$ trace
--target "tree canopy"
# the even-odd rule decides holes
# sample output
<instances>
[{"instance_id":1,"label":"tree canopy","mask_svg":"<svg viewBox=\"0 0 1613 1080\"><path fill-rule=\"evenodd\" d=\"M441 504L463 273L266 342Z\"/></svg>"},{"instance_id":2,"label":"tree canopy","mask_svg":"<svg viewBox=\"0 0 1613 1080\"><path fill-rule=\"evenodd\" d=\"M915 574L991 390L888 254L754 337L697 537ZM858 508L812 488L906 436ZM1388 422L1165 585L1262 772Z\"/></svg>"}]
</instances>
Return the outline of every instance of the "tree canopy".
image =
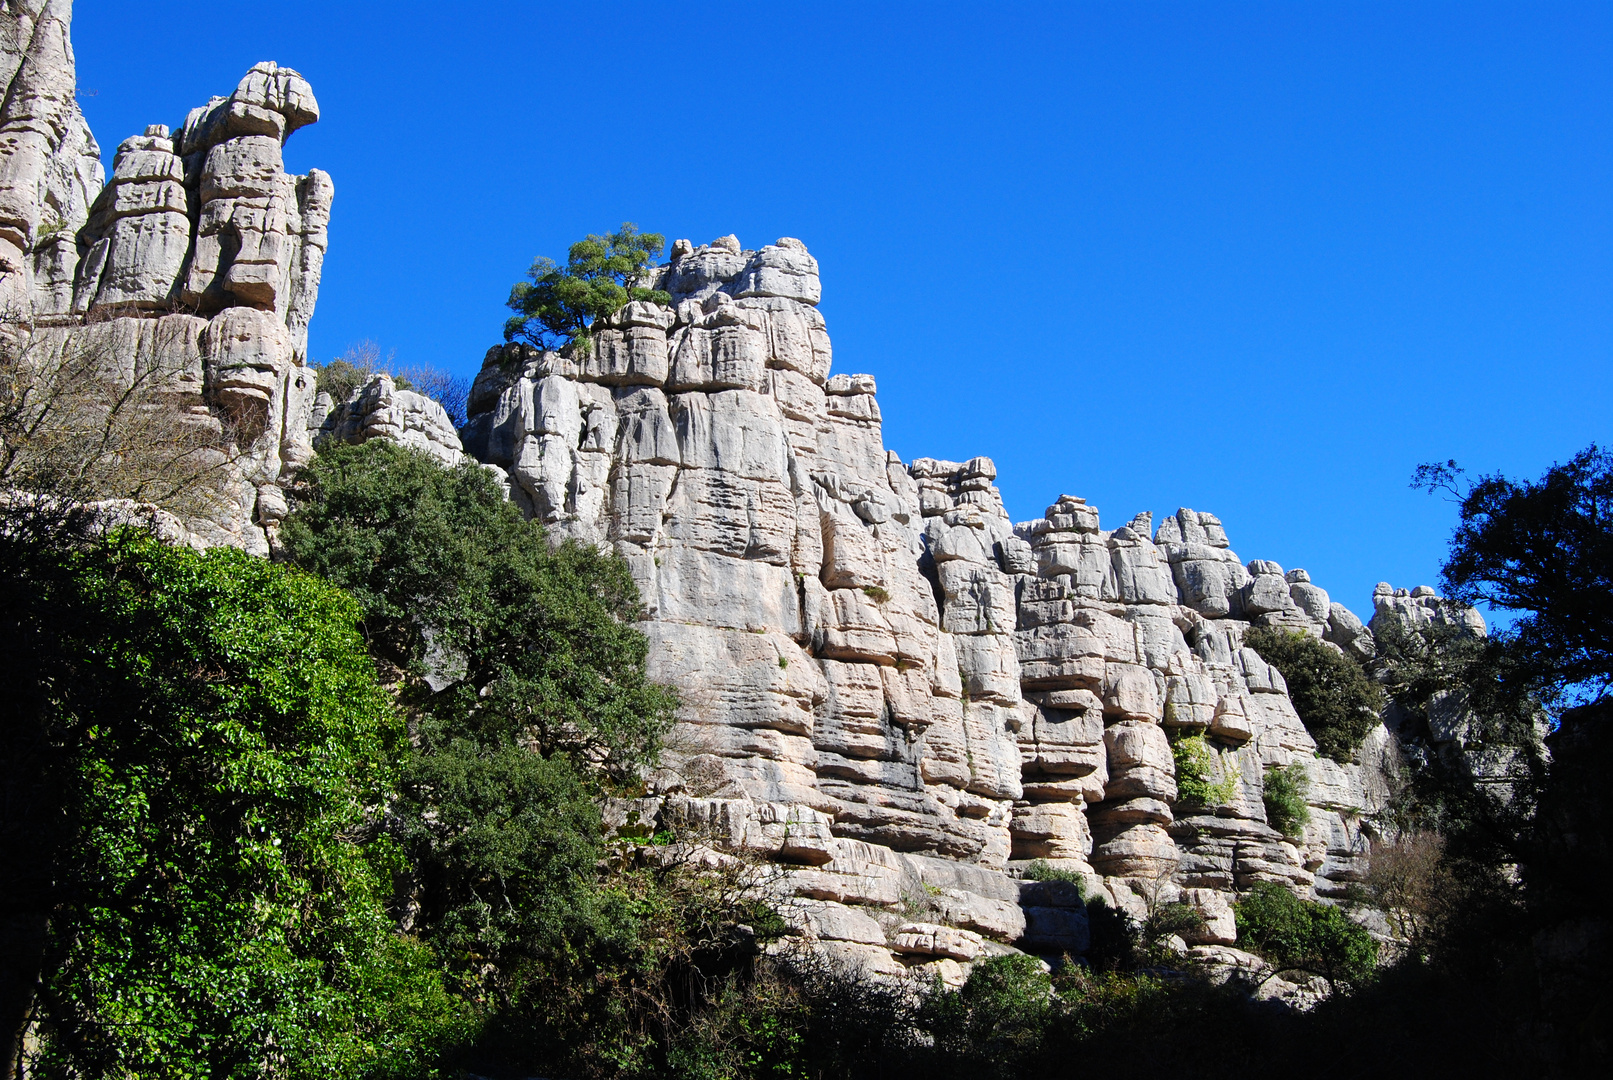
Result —
<instances>
[{"instance_id":1,"label":"tree canopy","mask_svg":"<svg viewBox=\"0 0 1613 1080\"><path fill-rule=\"evenodd\" d=\"M1613 454L1593 445L1564 464L1552 466L1538 481L1514 481L1495 473L1463 485L1455 461L1419 467L1413 485L1449 491L1458 498L1460 518L1441 577L1448 599L1523 613L1503 636L1519 677L1526 678L1541 699L1597 700L1613 691Z\"/></svg>"},{"instance_id":2,"label":"tree canopy","mask_svg":"<svg viewBox=\"0 0 1613 1080\"><path fill-rule=\"evenodd\" d=\"M61 568L25 641L39 694L8 730L7 764L33 769L31 793L40 817L59 824L33 854L48 863L50 883L28 899L48 910L34 1016L42 1037L30 1075L340 1076L418 1074L450 1020L448 999L426 953L394 932L384 905L398 861L396 846L366 826L392 780L402 729L355 628L359 608L340 591L307 574L223 548L198 554L128 530L87 548L60 552Z\"/></svg>"},{"instance_id":3,"label":"tree canopy","mask_svg":"<svg viewBox=\"0 0 1613 1080\"><path fill-rule=\"evenodd\" d=\"M309 471L283 535L289 558L350 590L359 602L365 634L394 675L414 734L388 818L411 867L400 902L416 932L436 948L467 1007L488 1025L494 1058L533 1065L585 1037L563 1020L581 1010L599 1032L608 1029L599 1009L620 998L620 980L643 977L658 961L647 919L660 901L629 880L599 881L605 837L597 796L636 783L640 770L653 762L677 702L670 691L647 681L637 592L622 560L588 545L549 545L541 527L522 518L485 469L468 464L448 470L427 456L383 441L324 450Z\"/></svg>"},{"instance_id":4,"label":"tree canopy","mask_svg":"<svg viewBox=\"0 0 1613 1080\"><path fill-rule=\"evenodd\" d=\"M505 340L524 340L542 349L558 349L573 343L585 354L591 347L591 334L598 320L609 317L634 300L670 304L670 294L638 285L664 247L665 239L661 234L640 232L634 224L625 222L617 232L603 235L592 234L570 246L567 264L563 267L546 257L536 259L527 273L528 281L515 284L506 305L517 313L505 323Z\"/></svg>"},{"instance_id":5,"label":"tree canopy","mask_svg":"<svg viewBox=\"0 0 1613 1080\"><path fill-rule=\"evenodd\" d=\"M327 447L312 464L298 493L299 507L281 529L289 559L351 592L360 602L364 632L383 661L416 678L405 699L419 713L416 737L426 750L461 737L501 746L516 738L543 756L565 753L592 773L626 781L655 756L676 704L670 691L646 679L647 641L632 623L639 615L638 593L623 561L588 544L549 545L540 525L525 520L485 468L467 463L448 470L425 455L381 440L360 445Z\"/></svg>"},{"instance_id":6,"label":"tree canopy","mask_svg":"<svg viewBox=\"0 0 1613 1080\"><path fill-rule=\"evenodd\" d=\"M1367 677L1361 665L1313 636L1274 628L1252 627L1245 633L1245 643L1282 674L1297 713L1322 753L1342 763L1349 763L1369 731L1378 723L1378 715L1383 705L1383 694Z\"/></svg>"}]
</instances>

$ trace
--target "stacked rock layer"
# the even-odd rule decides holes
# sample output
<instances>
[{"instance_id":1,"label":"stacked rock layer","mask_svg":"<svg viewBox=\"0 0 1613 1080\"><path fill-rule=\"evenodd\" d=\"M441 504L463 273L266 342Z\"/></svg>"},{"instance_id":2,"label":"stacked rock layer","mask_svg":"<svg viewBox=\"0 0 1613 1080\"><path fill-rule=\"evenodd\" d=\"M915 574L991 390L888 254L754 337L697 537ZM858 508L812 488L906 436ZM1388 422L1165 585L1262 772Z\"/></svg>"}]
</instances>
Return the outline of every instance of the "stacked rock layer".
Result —
<instances>
[{"instance_id":1,"label":"stacked rock layer","mask_svg":"<svg viewBox=\"0 0 1613 1080\"><path fill-rule=\"evenodd\" d=\"M118 145L109 181L99 161L100 151L74 99L75 71L68 34L71 0L15 0L0 8L0 73L7 85L0 118L0 317L40 366L94 359L124 383L169 396L190 411L195 423L218 434L218 468L225 476L217 502L190 525L202 540L268 553L275 525L287 509L280 483L313 457L308 428L314 381L306 366L307 327L317 297L333 191L329 176L317 170L299 178L283 171L284 139L319 116L312 90L297 72L268 63L255 65L232 93L192 110L177 131L157 124Z\"/></svg>"},{"instance_id":2,"label":"stacked rock layer","mask_svg":"<svg viewBox=\"0 0 1613 1080\"><path fill-rule=\"evenodd\" d=\"M1031 859L1082 874L1124 908L1184 897L1207 914L1206 941L1231 941L1228 901L1257 881L1281 881L1308 895L1339 896L1361 869L1361 819L1377 808L1389 738L1379 729L1353 764L1319 758L1278 673L1242 642L1250 624L1305 632L1358 656L1372 655L1371 631L1301 571L1236 557L1217 518L1185 508L1155 528L1146 513L1111 531L1082 499L1062 496L1039 521L1013 524L1004 510L991 460L902 462L884 447L873 376L833 374L816 261L794 238L749 251L729 236L699 248L680 240L652 283L672 294L672 305L630 304L600 330L586 356L504 344L489 351L471 394L464 450L506 475L511 497L559 538L608 545L626 557L643 594L654 676L678 687L685 703L661 788L674 802L729 800L823 834L813 859L781 853L807 898L888 906L921 881L948 894L953 923L1005 941L1056 942L1028 924L1010 873ZM1312 820L1302 837L1285 837L1265 821L1263 774L1298 760L1311 778ZM1233 793L1219 806L1189 806L1179 798L1171 736L1204 735L1213 778ZM966 879L936 884L940 860L970 866Z\"/></svg>"},{"instance_id":3,"label":"stacked rock layer","mask_svg":"<svg viewBox=\"0 0 1613 1080\"><path fill-rule=\"evenodd\" d=\"M1125 909L1181 898L1205 912L1204 943L1231 942L1230 900L1256 881L1281 880L1302 893L1337 897L1362 867L1362 823L1378 806L1395 742L1381 727L1349 765L1319 759L1278 674L1242 642L1251 624L1309 633L1359 658L1372 655L1372 632L1299 570L1238 559L1214 516L1184 509L1155 527L1146 513L1110 531L1080 498L1061 496L1036 522L1010 522L989 459L902 462L884 447L874 377L833 373L816 260L793 238L747 252L733 236L699 247L680 240L651 283L672 295L672 304L631 303L595 332L592 349L561 354L505 344L490 350L470 395L468 424L457 433L441 407L378 376L343 403L316 396L305 345L324 255L333 187L324 173L285 174L283 140L319 116L310 87L293 70L258 64L232 93L122 143L105 183L96 145L74 101L68 0L13 0L0 11L0 301L35 349L103 353L130 380L154 374L197 423L217 431L232 480L220 505L189 526L204 541L268 553L287 503L281 485L310 460L316 440L395 439L453 464L469 454L503 476L511 498L557 538L610 546L626 559L643 594L652 675L679 688L684 704L664 769L633 814L664 817L780 864L786 911L804 936L869 970L960 977L958 964L1009 946L1077 954L1087 946L1084 907L1073 885L1016 876L1033 859L1072 871ZM1298 761L1310 777L1311 824L1288 838L1267 823L1261 794L1264 772ZM1232 794L1215 806L1188 805L1178 788L1172 736L1203 735L1211 778ZM1379 617L1422 618L1423 598L1389 591L1379 595Z\"/></svg>"}]
</instances>

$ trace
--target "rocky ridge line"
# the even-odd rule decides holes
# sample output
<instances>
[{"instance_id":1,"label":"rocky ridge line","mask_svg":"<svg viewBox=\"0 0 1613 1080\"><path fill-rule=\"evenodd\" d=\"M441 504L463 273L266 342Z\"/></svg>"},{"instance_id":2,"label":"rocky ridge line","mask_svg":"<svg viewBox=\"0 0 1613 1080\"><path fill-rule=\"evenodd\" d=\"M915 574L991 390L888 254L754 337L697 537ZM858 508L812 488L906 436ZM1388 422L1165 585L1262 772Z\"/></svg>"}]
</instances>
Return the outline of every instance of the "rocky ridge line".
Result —
<instances>
[{"instance_id":1,"label":"rocky ridge line","mask_svg":"<svg viewBox=\"0 0 1613 1080\"><path fill-rule=\"evenodd\" d=\"M0 287L7 309L52 349L89 348L172 372L169 391L200 423L235 432L233 495L184 537L268 553L287 503L281 485L310 460L316 440L396 439L451 463L468 455L497 471L515 502L557 537L609 545L626 559L644 596L652 675L678 687L686 705L650 797L611 813L672 820L780 864L784 909L813 946L874 972L932 972L956 983L967 961L1013 945L1052 954L1086 949L1085 908L1073 885L1018 878L1026 860L1048 859L1128 911L1182 898L1207 916L1197 947L1223 950L1234 938L1229 902L1256 881L1280 880L1303 894L1336 898L1361 871L1369 818L1381 806L1397 752L1394 737L1380 726L1350 765L1319 759L1278 674L1242 643L1249 625L1280 626L1314 635L1359 658L1372 655L1372 632L1300 570L1238 559L1215 516L1184 509L1155 526L1147 513L1109 531L1082 499L1062 495L1036 522L1008 520L990 459L903 462L884 448L873 376L833 374L816 260L793 238L748 251L731 235L700 247L680 240L654 278L673 304L631 303L600 329L586 357L502 344L489 351L471 393L468 426L456 433L440 406L379 376L342 403L314 394L305 345L324 253L332 186L325 173L285 174L283 140L319 115L310 87L291 69L256 64L233 93L192 111L176 132L157 124L120 145L109 184L75 102L67 0L22 0L0 12L0 69L9 87L0 121ZM1205 733L1215 748L1212 779L1233 778L1233 798L1218 808L1188 807L1180 800L1167 730ZM1311 778L1312 823L1293 841L1268 825L1261 799L1262 771L1299 760ZM1440 618L1426 596L1381 588L1374 620Z\"/></svg>"}]
</instances>

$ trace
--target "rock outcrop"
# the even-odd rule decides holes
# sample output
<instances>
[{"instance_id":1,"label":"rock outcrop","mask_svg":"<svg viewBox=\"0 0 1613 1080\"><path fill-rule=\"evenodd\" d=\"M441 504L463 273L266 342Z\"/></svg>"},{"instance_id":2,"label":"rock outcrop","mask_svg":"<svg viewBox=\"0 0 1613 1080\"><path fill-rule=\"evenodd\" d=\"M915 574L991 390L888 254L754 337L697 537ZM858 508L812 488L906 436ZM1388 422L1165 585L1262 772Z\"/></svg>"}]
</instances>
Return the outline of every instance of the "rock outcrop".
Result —
<instances>
[{"instance_id":1,"label":"rock outcrop","mask_svg":"<svg viewBox=\"0 0 1613 1080\"><path fill-rule=\"evenodd\" d=\"M1005 513L992 460L901 462L883 446L874 377L833 374L815 259L790 237L753 251L727 236L701 248L680 240L653 283L672 294L672 305L630 304L602 329L587 356L502 345L489 351L471 394L464 450L507 473L512 497L556 537L612 546L627 559L643 595L653 674L679 688L686 703L666 771L655 779L669 806L701 801L761 818L811 811L821 842L810 858L773 849L800 898L885 911L936 894L942 923L1047 952L1084 948L1085 918L1020 896L1017 869L1035 859L1082 876L1125 909L1181 898L1206 914L1205 945L1231 943L1230 900L1257 881L1281 881L1306 895L1339 896L1363 869L1362 823L1385 797L1379 774L1391 740L1380 728L1351 765L1319 758L1278 673L1242 642L1250 624L1303 631L1362 658L1373 654L1372 633L1302 571L1238 558L1214 515L1182 509L1155 528L1147 513L1109 531L1083 499L1062 495L1038 521L1014 524ZM1298 760L1311 777L1312 821L1302 836L1286 837L1265 820L1263 773ZM1205 735L1217 782L1231 778L1232 797L1216 807L1186 805L1177 788L1172 736ZM886 943L898 959L957 957L919 930L894 930Z\"/></svg>"},{"instance_id":2,"label":"rock outcrop","mask_svg":"<svg viewBox=\"0 0 1613 1080\"><path fill-rule=\"evenodd\" d=\"M311 89L296 72L265 63L172 129L157 124L120 144L108 183L76 103L66 0L15 0L0 10L0 72L7 84L0 126L0 302L53 349L99 349L132 372L160 369L174 398L217 434L233 479L223 506L169 530L188 540L268 552L287 505L282 486L325 440L395 439L453 464L467 455L500 472L514 501L558 538L610 546L625 558L642 592L652 674L682 692L680 726L636 820L675 820L720 852L749 851L779 865L778 896L797 932L833 958L892 976L913 970L959 982L964 964L1012 945L1055 955L1087 948L1086 909L1074 884L1020 879L1027 861L1046 860L1128 910L1179 898L1204 912L1203 949L1232 944L1231 899L1257 881L1281 881L1305 895L1337 896L1361 870L1364 822L1378 808L1394 740L1380 727L1350 765L1319 758L1278 673L1243 643L1249 625L1287 627L1364 659L1374 653L1373 633L1302 571L1238 558L1215 516L1183 508L1156 527L1146 512L1111 530L1083 499L1061 495L1038 520L1014 524L1005 512L991 459L901 461L884 447L874 377L833 373L816 260L795 238L746 251L732 235L701 247L679 240L653 278L672 304L631 303L597 329L591 350L554 353L506 343L489 350L470 395L468 424L457 433L439 405L378 375L342 403L316 394L305 351L334 189L325 173L285 174L283 141L319 116ZM1298 761L1309 775L1313 818L1302 836L1284 836L1265 820L1263 774ZM1214 780L1232 794L1214 806L1190 804L1179 787L1172 739L1204 735ZM1380 593L1378 617L1422 618L1421 594Z\"/></svg>"},{"instance_id":3,"label":"rock outcrop","mask_svg":"<svg viewBox=\"0 0 1613 1080\"><path fill-rule=\"evenodd\" d=\"M71 0L20 0L0 9L0 71L7 88L0 116L0 298L6 320L30 328L35 348L102 358L126 380L154 379L194 420L218 433L219 468L229 475L216 504L187 526L208 540L267 554L275 526L286 508L281 483L313 457L307 421L315 382L306 366L307 327L317 295L333 189L329 176L317 170L296 178L283 169L282 146L290 133L318 119L318 107L307 83L295 71L268 63L255 65L231 94L192 110L178 129L156 124L118 145L110 181L105 178L96 144L74 99L75 71L68 35Z\"/></svg>"}]
</instances>

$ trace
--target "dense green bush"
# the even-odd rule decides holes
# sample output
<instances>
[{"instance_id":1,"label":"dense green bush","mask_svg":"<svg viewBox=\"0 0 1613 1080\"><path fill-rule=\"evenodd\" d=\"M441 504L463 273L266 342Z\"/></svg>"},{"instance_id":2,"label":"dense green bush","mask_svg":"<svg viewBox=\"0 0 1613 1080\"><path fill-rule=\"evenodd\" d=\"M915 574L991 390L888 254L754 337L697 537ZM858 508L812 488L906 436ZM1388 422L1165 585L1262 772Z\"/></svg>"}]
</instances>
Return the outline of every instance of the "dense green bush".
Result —
<instances>
[{"instance_id":1,"label":"dense green bush","mask_svg":"<svg viewBox=\"0 0 1613 1080\"><path fill-rule=\"evenodd\" d=\"M480 467L445 468L424 455L382 441L324 451L309 470L282 535L288 557L350 590L360 601L365 635L395 680L413 732L388 820L412 867L399 900L420 936L438 950L462 998L485 1026L480 1045L467 1060L516 1069L556 1068L587 1073L589 1062L654 1060L676 1032L666 1017L647 1027L646 1010L677 1010L662 991L674 967L698 967L712 982L749 960L727 954L735 925L760 923L765 912L740 912L733 897L713 899L695 878L630 870L601 879L598 868L607 851L598 798L608 792L634 792L671 722L675 697L645 678L646 641L631 623L640 614L636 589L622 561L583 544L549 545L540 527L525 520Z\"/></svg>"},{"instance_id":2,"label":"dense green bush","mask_svg":"<svg viewBox=\"0 0 1613 1080\"><path fill-rule=\"evenodd\" d=\"M609 317L633 300L670 304L668 293L641 287L636 283L646 274L665 244L663 235L641 232L631 223L626 223L614 234L592 235L570 246L567 265L562 268L546 257L535 260L528 272L529 281L514 285L506 305L517 313L505 323L505 340L523 339L542 349L558 349L574 343L577 350L585 355L590 349L593 328L600 319Z\"/></svg>"},{"instance_id":3,"label":"dense green bush","mask_svg":"<svg viewBox=\"0 0 1613 1080\"><path fill-rule=\"evenodd\" d=\"M1037 881L1061 881L1076 885L1084 899L1084 877L1076 872L1055 867L1047 859L1035 859L1023 871L1023 876L1026 880Z\"/></svg>"},{"instance_id":4,"label":"dense green bush","mask_svg":"<svg viewBox=\"0 0 1613 1080\"><path fill-rule=\"evenodd\" d=\"M1325 977L1331 985L1359 985L1372 977L1377 961L1377 945L1365 928L1351 921L1340 907L1300 899L1281 885L1261 881L1234 908L1239 943L1270 961L1277 971L1301 971Z\"/></svg>"},{"instance_id":5,"label":"dense green bush","mask_svg":"<svg viewBox=\"0 0 1613 1080\"><path fill-rule=\"evenodd\" d=\"M362 605L363 628L373 650L388 668L411 677L404 701L418 716L417 741L429 753L464 739L486 746L522 743L545 757L564 755L593 775L628 782L654 757L676 707L672 692L646 679L647 640L632 624L639 614L638 593L623 561L588 544L549 545L540 526L524 519L485 469L470 464L447 469L426 455L382 440L355 446L331 446L317 457L297 494L299 506L283 525L282 538L289 559L351 592Z\"/></svg>"},{"instance_id":6,"label":"dense green bush","mask_svg":"<svg viewBox=\"0 0 1613 1080\"><path fill-rule=\"evenodd\" d=\"M43 781L64 827L53 857L54 889L37 1000L38 1052L30 1076L421 1076L456 1024L436 966L420 944L395 934L383 905L401 863L396 846L370 828L370 817L394 776L403 730L355 630L359 608L349 597L310 575L223 548L200 553L131 532L60 555L61 573L47 602L56 620L35 623L34 676L50 684L44 711L25 718L45 741Z\"/></svg>"},{"instance_id":7,"label":"dense green bush","mask_svg":"<svg viewBox=\"0 0 1613 1080\"><path fill-rule=\"evenodd\" d=\"M1172 745L1179 800L1186 804L1211 807L1226 804L1237 792L1238 774L1225 769L1223 777L1219 782L1211 780L1215 766L1215 753L1203 734L1190 735L1174 734Z\"/></svg>"},{"instance_id":8,"label":"dense green bush","mask_svg":"<svg viewBox=\"0 0 1613 1080\"><path fill-rule=\"evenodd\" d=\"M1384 703L1382 691L1370 680L1360 664L1308 634L1254 626L1245 633L1244 642L1282 674L1295 708L1322 753L1342 763L1350 762L1366 736L1378 722Z\"/></svg>"},{"instance_id":9,"label":"dense green bush","mask_svg":"<svg viewBox=\"0 0 1613 1080\"><path fill-rule=\"evenodd\" d=\"M979 1063L979 1075L1016 1076L1019 1064L1040 1047L1055 1006L1052 979L1038 959L1023 955L1008 955L977 961L965 985L956 994L940 993L932 996L925 1019L935 1038L937 1054L944 1058L969 1059Z\"/></svg>"},{"instance_id":10,"label":"dense green bush","mask_svg":"<svg viewBox=\"0 0 1613 1080\"><path fill-rule=\"evenodd\" d=\"M1309 778L1302 760L1294 760L1288 767L1268 769L1264 774L1262 797L1268 822L1274 828L1291 838L1299 836L1310 819L1309 807L1306 800L1309 786Z\"/></svg>"}]
</instances>

